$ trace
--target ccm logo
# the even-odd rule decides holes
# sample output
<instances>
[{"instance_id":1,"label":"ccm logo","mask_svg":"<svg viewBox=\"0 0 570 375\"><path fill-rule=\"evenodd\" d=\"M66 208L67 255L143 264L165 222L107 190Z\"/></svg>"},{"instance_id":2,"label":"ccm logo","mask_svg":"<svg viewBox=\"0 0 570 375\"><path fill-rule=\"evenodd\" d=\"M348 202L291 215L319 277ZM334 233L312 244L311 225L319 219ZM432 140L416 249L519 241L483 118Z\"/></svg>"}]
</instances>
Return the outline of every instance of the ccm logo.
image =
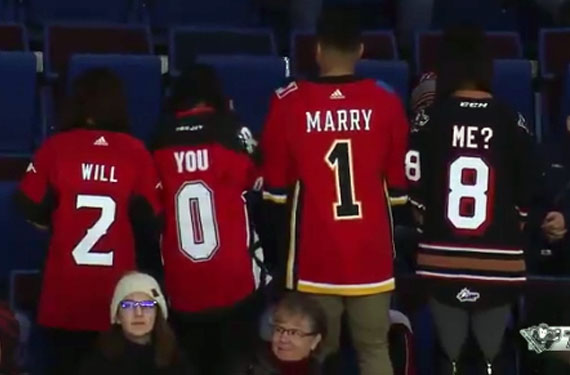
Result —
<instances>
[{"instance_id":1,"label":"ccm logo","mask_svg":"<svg viewBox=\"0 0 570 375\"><path fill-rule=\"evenodd\" d=\"M461 102L460 105L461 107L466 108L486 108L488 105L488 103L467 102Z\"/></svg>"}]
</instances>

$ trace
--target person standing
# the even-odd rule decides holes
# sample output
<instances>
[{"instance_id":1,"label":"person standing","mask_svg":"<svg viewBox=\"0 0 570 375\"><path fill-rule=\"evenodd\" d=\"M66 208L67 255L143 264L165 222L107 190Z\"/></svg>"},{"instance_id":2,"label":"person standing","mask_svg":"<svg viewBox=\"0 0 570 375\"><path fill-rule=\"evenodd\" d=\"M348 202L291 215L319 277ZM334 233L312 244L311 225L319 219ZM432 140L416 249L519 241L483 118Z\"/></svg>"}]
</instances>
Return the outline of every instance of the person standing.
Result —
<instances>
[{"instance_id":1,"label":"person standing","mask_svg":"<svg viewBox=\"0 0 570 375\"><path fill-rule=\"evenodd\" d=\"M336 352L339 348L341 316L346 312L362 375L392 374L388 351L389 309L391 292L395 287L393 272L394 251L389 195L394 203L406 204L404 158L407 146L408 126L404 109L396 94L385 83L355 77L355 66L364 49L357 19L337 10L331 10L322 14L318 25L316 55L321 75L314 80L295 81L276 91L262 137L263 170L268 219L286 246L286 252L279 252L281 275L288 289L309 294L321 304L327 316L327 329L329 333L323 342L323 358ZM284 218L284 208L288 207L288 224Z\"/></svg>"},{"instance_id":2,"label":"person standing","mask_svg":"<svg viewBox=\"0 0 570 375\"><path fill-rule=\"evenodd\" d=\"M160 207L158 190L160 186L151 156L142 142L129 135L127 104L121 80L108 69L94 69L84 73L74 81L61 132L46 140L37 152L28 167L15 199L28 220L37 226L50 229L51 236L43 277L38 316L39 325L46 328L53 360L48 374L73 374L84 352L89 349L98 332L110 328L107 307L115 285L124 272L138 268L153 270L160 267L158 243L158 218Z\"/></svg>"},{"instance_id":3,"label":"person standing","mask_svg":"<svg viewBox=\"0 0 570 375\"><path fill-rule=\"evenodd\" d=\"M166 289L173 312L173 322L187 356L200 375L212 374L233 375L252 349L257 323L257 316L261 314L263 295L260 290L264 286L263 253L250 217L248 194L259 182L259 173L254 157L249 153L254 151L254 141L248 129L241 126L229 110L213 67L198 64L185 71L174 87L170 119L161 124L153 149L153 156L163 184L163 201L165 212L165 225L162 242Z\"/></svg>"},{"instance_id":4,"label":"person standing","mask_svg":"<svg viewBox=\"0 0 570 375\"><path fill-rule=\"evenodd\" d=\"M526 267L524 258L522 229L528 213L532 180L531 138L524 117L491 95L493 62L487 50L483 30L470 27L461 27L449 30L444 34L438 71L436 100L433 106L418 111L411 131L410 150L406 156L406 173L410 184L409 199L422 234L417 251L417 274L427 282L431 309L440 343L447 357L446 363L441 369L441 374L455 374L462 370L461 356L463 346L471 330L482 352L486 368L479 373L495 374L500 373L497 363L512 304L516 300L518 287L525 279Z\"/></svg>"}]
</instances>

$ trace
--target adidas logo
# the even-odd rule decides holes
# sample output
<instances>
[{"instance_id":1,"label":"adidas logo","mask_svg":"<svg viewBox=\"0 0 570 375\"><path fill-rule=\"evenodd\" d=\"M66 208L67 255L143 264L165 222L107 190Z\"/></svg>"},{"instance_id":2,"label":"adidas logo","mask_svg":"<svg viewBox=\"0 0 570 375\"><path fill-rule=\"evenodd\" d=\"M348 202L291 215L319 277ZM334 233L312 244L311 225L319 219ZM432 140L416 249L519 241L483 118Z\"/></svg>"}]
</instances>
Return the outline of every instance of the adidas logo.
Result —
<instances>
[{"instance_id":1,"label":"adidas logo","mask_svg":"<svg viewBox=\"0 0 570 375\"><path fill-rule=\"evenodd\" d=\"M31 173L29 172L37 173L37 172L33 163L30 163L27 168L26 171L26 173Z\"/></svg>"},{"instance_id":2,"label":"adidas logo","mask_svg":"<svg viewBox=\"0 0 570 375\"><path fill-rule=\"evenodd\" d=\"M330 99L334 99L332 100L339 99L345 99L345 97L340 90L341 89L337 89L330 95Z\"/></svg>"},{"instance_id":3,"label":"adidas logo","mask_svg":"<svg viewBox=\"0 0 570 375\"><path fill-rule=\"evenodd\" d=\"M108 146L108 144L106 140L102 135L101 137L97 139L94 143L95 146Z\"/></svg>"}]
</instances>

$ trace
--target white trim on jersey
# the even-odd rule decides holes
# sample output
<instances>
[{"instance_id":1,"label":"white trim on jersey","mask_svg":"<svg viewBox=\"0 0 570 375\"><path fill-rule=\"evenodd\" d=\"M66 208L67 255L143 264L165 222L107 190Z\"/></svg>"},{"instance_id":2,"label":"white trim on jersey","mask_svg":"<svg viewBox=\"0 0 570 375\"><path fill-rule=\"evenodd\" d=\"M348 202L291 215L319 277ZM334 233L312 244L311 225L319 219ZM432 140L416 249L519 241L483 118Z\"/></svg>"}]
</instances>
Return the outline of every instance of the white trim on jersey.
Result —
<instances>
[{"instance_id":1,"label":"white trim on jersey","mask_svg":"<svg viewBox=\"0 0 570 375\"><path fill-rule=\"evenodd\" d=\"M446 251L469 252L491 254L501 254L516 255L523 254L523 249L500 249L486 248L466 247L453 245L453 246L442 245L422 243L418 243L418 247L425 249L439 250Z\"/></svg>"},{"instance_id":2,"label":"white trim on jersey","mask_svg":"<svg viewBox=\"0 0 570 375\"><path fill-rule=\"evenodd\" d=\"M298 283L299 286L304 286L317 288L322 289L329 289L333 290L341 288L344 289L353 289L372 288L376 288L380 287L394 283L395 279L391 278L381 282L376 283L356 284L334 284L313 282L304 280L299 280Z\"/></svg>"},{"instance_id":3,"label":"white trim on jersey","mask_svg":"<svg viewBox=\"0 0 570 375\"><path fill-rule=\"evenodd\" d=\"M460 279L477 280L490 281L494 281L517 282L526 281L526 277L505 277L485 276L481 276L461 274L448 274L435 272L425 271L416 271L417 275L437 277L451 279L451 278Z\"/></svg>"}]
</instances>

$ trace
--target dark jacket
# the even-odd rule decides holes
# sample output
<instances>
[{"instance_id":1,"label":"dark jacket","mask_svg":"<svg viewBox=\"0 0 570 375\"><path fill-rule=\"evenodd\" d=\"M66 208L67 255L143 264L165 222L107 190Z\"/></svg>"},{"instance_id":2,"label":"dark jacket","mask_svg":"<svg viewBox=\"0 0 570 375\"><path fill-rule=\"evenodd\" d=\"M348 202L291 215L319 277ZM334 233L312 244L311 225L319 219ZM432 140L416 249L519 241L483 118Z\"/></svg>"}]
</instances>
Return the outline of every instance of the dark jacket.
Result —
<instances>
[{"instance_id":1,"label":"dark jacket","mask_svg":"<svg viewBox=\"0 0 570 375\"><path fill-rule=\"evenodd\" d=\"M122 356L114 359L107 358L103 353L96 349L84 360L80 369L78 375L177 375L190 375L192 374L185 361L181 360L176 364L164 369L158 369L154 362L154 351L152 345L142 345L126 342L125 350Z\"/></svg>"},{"instance_id":2,"label":"dark jacket","mask_svg":"<svg viewBox=\"0 0 570 375\"><path fill-rule=\"evenodd\" d=\"M316 359L310 358L305 361L290 363L279 362L279 360L274 356L269 347L264 347L257 352L257 354L251 363L244 367L244 372L236 375L287 375L291 374L300 375L329 375L329 373L321 372L321 367Z\"/></svg>"}]
</instances>

